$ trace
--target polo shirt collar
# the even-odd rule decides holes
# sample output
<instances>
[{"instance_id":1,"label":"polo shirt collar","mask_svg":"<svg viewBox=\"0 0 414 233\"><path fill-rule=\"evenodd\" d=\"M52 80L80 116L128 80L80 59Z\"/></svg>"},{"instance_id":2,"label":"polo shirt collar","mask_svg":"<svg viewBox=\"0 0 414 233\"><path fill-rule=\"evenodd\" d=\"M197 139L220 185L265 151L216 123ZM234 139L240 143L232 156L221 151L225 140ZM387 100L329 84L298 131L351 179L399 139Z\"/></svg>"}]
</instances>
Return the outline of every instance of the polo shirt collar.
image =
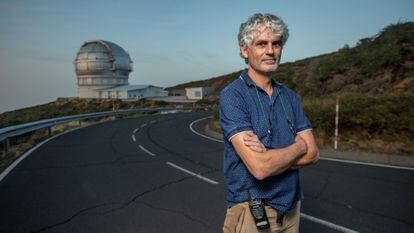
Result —
<instances>
[{"instance_id":1,"label":"polo shirt collar","mask_svg":"<svg viewBox=\"0 0 414 233\"><path fill-rule=\"evenodd\" d=\"M240 76L249 87L254 87L255 85L255 84L251 78L248 74L247 69L246 68L241 74ZM276 88L277 88L277 82L275 82L271 77L271 82L273 87ZM258 89L261 89L259 86Z\"/></svg>"}]
</instances>

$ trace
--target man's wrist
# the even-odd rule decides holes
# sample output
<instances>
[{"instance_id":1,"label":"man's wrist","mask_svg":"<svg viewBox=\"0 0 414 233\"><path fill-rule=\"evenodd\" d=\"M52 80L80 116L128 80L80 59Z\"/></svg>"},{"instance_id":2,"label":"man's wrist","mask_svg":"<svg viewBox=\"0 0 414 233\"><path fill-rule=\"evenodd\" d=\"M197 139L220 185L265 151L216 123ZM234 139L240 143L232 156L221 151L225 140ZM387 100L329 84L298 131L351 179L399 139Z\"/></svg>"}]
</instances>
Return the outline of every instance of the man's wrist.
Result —
<instances>
[{"instance_id":1,"label":"man's wrist","mask_svg":"<svg viewBox=\"0 0 414 233\"><path fill-rule=\"evenodd\" d=\"M299 136L296 139L295 145L296 143L297 145L298 155L302 155L307 153L307 145L305 141Z\"/></svg>"}]
</instances>

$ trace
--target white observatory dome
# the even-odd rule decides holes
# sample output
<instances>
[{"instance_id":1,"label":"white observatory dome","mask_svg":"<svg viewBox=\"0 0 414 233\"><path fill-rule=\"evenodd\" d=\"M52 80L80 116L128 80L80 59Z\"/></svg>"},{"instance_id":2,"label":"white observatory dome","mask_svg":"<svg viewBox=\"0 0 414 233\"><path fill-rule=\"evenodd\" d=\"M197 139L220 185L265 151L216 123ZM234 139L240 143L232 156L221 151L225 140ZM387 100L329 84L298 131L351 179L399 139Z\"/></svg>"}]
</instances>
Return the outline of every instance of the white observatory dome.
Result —
<instances>
[{"instance_id":1,"label":"white observatory dome","mask_svg":"<svg viewBox=\"0 0 414 233\"><path fill-rule=\"evenodd\" d=\"M84 43L77 54L74 62L78 83L78 96L82 98L99 98L99 94L96 90L122 85L128 85L129 74L132 70L132 61L128 53L118 45L109 41L99 40L92 40Z\"/></svg>"}]
</instances>

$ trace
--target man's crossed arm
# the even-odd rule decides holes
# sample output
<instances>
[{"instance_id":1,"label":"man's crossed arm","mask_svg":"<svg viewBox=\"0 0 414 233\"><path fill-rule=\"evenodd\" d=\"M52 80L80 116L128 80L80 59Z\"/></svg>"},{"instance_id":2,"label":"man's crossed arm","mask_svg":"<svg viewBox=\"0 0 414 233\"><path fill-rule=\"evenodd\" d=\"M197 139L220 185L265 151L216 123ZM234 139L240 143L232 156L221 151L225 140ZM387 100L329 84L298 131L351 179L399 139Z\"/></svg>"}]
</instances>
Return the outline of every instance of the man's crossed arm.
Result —
<instances>
[{"instance_id":1,"label":"man's crossed arm","mask_svg":"<svg viewBox=\"0 0 414 233\"><path fill-rule=\"evenodd\" d=\"M287 147L278 149L266 149L255 134L251 131L245 131L236 135L231 138L231 143L251 174L257 179L261 180L271 176L276 175L288 169L298 169L304 166L315 163L319 160L319 153L313 136L312 131L307 131L299 132L295 142L291 145Z\"/></svg>"}]
</instances>

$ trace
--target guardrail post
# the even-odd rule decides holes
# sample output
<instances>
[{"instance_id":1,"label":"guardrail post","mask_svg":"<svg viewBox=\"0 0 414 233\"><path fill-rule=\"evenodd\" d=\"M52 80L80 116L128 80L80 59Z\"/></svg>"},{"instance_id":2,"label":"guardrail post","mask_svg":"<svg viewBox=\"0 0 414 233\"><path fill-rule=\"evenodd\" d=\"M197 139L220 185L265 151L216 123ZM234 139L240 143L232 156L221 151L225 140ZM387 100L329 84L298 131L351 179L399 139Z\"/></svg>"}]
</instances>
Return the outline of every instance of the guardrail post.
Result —
<instances>
[{"instance_id":1,"label":"guardrail post","mask_svg":"<svg viewBox=\"0 0 414 233\"><path fill-rule=\"evenodd\" d=\"M10 142L9 138L7 138L3 141L4 153L4 154L8 153L8 152L10 148Z\"/></svg>"},{"instance_id":2,"label":"guardrail post","mask_svg":"<svg viewBox=\"0 0 414 233\"><path fill-rule=\"evenodd\" d=\"M80 120L77 122L79 123L79 127L83 126L82 125L82 121Z\"/></svg>"},{"instance_id":3,"label":"guardrail post","mask_svg":"<svg viewBox=\"0 0 414 233\"><path fill-rule=\"evenodd\" d=\"M50 126L46 129L48 129L48 137L51 137L52 135L51 126Z\"/></svg>"}]
</instances>

